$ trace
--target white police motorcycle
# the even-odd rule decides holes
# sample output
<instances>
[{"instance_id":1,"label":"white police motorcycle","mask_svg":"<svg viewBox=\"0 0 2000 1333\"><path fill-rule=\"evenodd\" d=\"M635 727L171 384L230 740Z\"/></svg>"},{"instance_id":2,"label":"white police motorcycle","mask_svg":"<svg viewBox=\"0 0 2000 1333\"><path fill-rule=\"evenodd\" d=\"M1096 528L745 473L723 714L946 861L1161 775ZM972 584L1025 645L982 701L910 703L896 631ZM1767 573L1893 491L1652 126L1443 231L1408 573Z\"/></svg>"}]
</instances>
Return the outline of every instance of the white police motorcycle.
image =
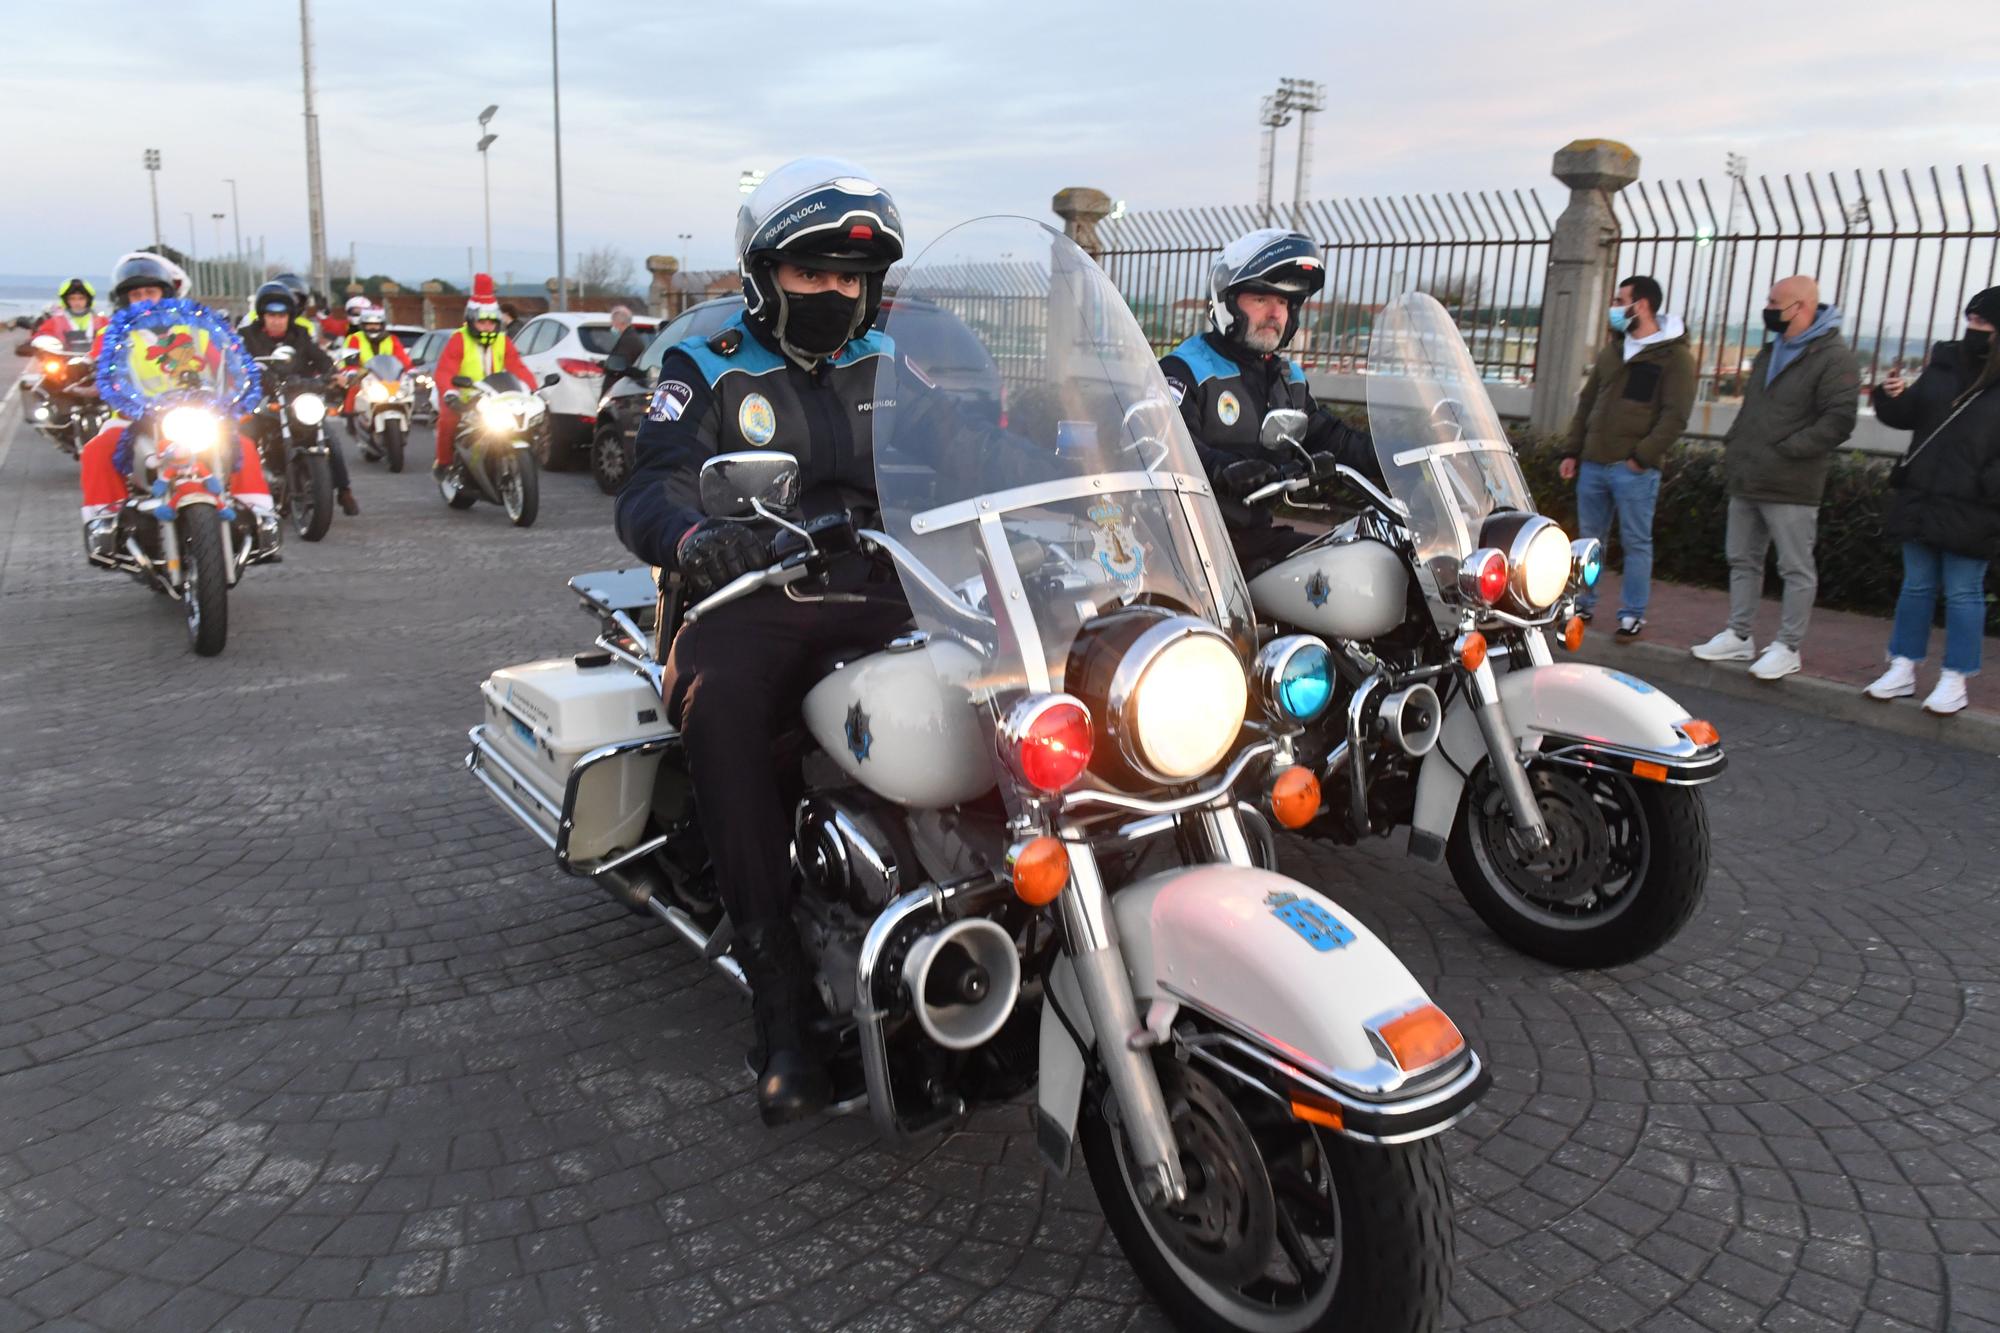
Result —
<instances>
[{"instance_id":1,"label":"white police motorcycle","mask_svg":"<svg viewBox=\"0 0 2000 1333\"><path fill-rule=\"evenodd\" d=\"M1303 824L1318 807L1315 775L1295 762L1302 679L1333 689L1328 649L1301 635L1259 646L1245 586L1202 471L1143 333L1102 270L1062 236L1024 219L983 219L949 232L905 273L893 311L876 391L879 521L797 515L798 463L769 451L711 458L700 476L704 510L788 530L790 553L682 611L666 596L649 631L650 581L640 570L584 575L571 583L606 624L595 652L503 669L488 678L467 768L575 874L591 876L634 911L656 916L741 984L702 854L684 753L659 701L661 666L674 627L758 590L835 599L819 576L847 558L894 566L916 628L878 649L828 664L803 706L804 793L795 810L796 915L841 1065L882 1135L902 1143L1035 1085L1037 1141L1051 1168L1066 1173L1078 1144L1107 1219L1149 1292L1183 1328L1252 1330L1435 1329L1452 1269L1453 1219L1439 1135L1469 1111L1489 1077L1464 1036L1380 940L1328 898L1272 869L1268 823ZM984 340L1020 396L1056 406L1046 421L1005 434L953 412L911 411L930 366L949 364L967 327ZM977 265L1003 265L1017 297L974 308L957 279Z\"/></svg>"}]
</instances>

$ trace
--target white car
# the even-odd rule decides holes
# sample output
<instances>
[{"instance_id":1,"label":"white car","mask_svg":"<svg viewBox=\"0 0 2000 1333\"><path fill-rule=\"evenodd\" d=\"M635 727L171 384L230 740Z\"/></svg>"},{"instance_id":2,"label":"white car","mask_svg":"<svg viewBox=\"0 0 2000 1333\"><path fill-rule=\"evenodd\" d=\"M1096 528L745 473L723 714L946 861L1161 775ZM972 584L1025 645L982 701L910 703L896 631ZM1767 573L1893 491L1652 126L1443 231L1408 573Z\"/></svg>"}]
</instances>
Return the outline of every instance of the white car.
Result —
<instances>
[{"instance_id":1,"label":"white car","mask_svg":"<svg viewBox=\"0 0 2000 1333\"><path fill-rule=\"evenodd\" d=\"M532 319L515 340L515 346L539 382L553 374L560 377L558 383L536 390L549 405L551 428L546 439L537 441L536 451L543 466L551 471L566 469L578 460L580 447L592 437L603 390L603 361L618 339L607 314L596 312L551 312ZM658 322L648 317L634 317L633 327L644 339L650 337Z\"/></svg>"}]
</instances>

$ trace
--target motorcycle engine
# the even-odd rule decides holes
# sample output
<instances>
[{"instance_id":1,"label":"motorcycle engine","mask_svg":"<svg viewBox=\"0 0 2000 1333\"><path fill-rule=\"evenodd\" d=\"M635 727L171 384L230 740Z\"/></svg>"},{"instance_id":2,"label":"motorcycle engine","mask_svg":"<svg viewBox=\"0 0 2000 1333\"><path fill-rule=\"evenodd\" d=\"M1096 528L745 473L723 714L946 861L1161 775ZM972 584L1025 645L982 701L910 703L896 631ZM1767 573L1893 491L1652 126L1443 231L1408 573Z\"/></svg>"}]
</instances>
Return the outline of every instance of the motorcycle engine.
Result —
<instances>
[{"instance_id":1,"label":"motorcycle engine","mask_svg":"<svg viewBox=\"0 0 2000 1333\"><path fill-rule=\"evenodd\" d=\"M795 818L793 857L808 892L831 902L843 903L865 916L873 916L922 876L913 853L895 833L901 822L900 813L854 792L815 793L800 803Z\"/></svg>"}]
</instances>

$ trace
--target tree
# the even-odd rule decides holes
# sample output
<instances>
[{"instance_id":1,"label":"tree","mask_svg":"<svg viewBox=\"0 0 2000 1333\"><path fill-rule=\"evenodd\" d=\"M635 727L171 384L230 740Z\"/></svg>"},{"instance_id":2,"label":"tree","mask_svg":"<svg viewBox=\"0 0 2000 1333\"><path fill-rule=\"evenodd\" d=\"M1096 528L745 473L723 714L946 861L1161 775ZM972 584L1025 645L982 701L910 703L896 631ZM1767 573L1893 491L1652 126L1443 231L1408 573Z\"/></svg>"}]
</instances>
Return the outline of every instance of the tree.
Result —
<instances>
[{"instance_id":1,"label":"tree","mask_svg":"<svg viewBox=\"0 0 2000 1333\"><path fill-rule=\"evenodd\" d=\"M627 294L633 289L634 267L632 258L614 246L602 245L579 254L573 277L581 292L586 295Z\"/></svg>"}]
</instances>

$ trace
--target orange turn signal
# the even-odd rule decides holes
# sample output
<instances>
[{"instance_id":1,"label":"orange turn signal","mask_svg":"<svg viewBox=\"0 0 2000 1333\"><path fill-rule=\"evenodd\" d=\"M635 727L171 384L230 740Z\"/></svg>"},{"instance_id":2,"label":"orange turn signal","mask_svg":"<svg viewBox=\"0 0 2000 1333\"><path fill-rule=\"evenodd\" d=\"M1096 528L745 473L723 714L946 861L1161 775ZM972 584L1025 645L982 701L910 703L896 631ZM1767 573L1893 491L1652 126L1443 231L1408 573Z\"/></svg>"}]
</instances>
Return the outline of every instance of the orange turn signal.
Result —
<instances>
[{"instance_id":1,"label":"orange turn signal","mask_svg":"<svg viewBox=\"0 0 2000 1333\"><path fill-rule=\"evenodd\" d=\"M1460 636L1456 645L1459 661L1464 670L1475 673L1485 662L1488 650L1487 642L1483 635L1475 630Z\"/></svg>"},{"instance_id":2,"label":"orange turn signal","mask_svg":"<svg viewBox=\"0 0 2000 1333\"><path fill-rule=\"evenodd\" d=\"M1435 1004L1427 1003L1381 1025L1377 1030L1399 1067L1406 1072L1413 1072L1430 1067L1461 1049L1465 1045L1463 1035L1449 1017Z\"/></svg>"},{"instance_id":3,"label":"orange turn signal","mask_svg":"<svg viewBox=\"0 0 2000 1333\"><path fill-rule=\"evenodd\" d=\"M1319 1125L1336 1130L1342 1129L1344 1124L1343 1112L1338 1107L1316 1101L1310 1102L1295 1097L1290 1100L1290 1108L1294 1116L1301 1121Z\"/></svg>"},{"instance_id":4,"label":"orange turn signal","mask_svg":"<svg viewBox=\"0 0 2000 1333\"><path fill-rule=\"evenodd\" d=\"M1579 616L1571 618L1565 626L1562 637L1564 645L1569 652L1578 651L1585 637L1585 621Z\"/></svg>"},{"instance_id":5,"label":"orange turn signal","mask_svg":"<svg viewBox=\"0 0 2000 1333\"><path fill-rule=\"evenodd\" d=\"M1045 835L1014 845L1007 855L1016 895L1025 903L1038 907L1046 905L1054 900L1066 885L1069 875L1069 862L1066 848L1059 839Z\"/></svg>"},{"instance_id":6,"label":"orange turn signal","mask_svg":"<svg viewBox=\"0 0 2000 1333\"><path fill-rule=\"evenodd\" d=\"M1698 746L1707 746L1719 744L1719 732L1709 721L1695 719L1691 719L1682 724L1680 729L1687 738Z\"/></svg>"},{"instance_id":7,"label":"orange turn signal","mask_svg":"<svg viewBox=\"0 0 2000 1333\"><path fill-rule=\"evenodd\" d=\"M1321 800L1320 788L1317 778L1309 767L1294 765L1280 773L1272 784L1268 801L1278 824L1288 829L1302 828L1319 812Z\"/></svg>"},{"instance_id":8,"label":"orange turn signal","mask_svg":"<svg viewBox=\"0 0 2000 1333\"><path fill-rule=\"evenodd\" d=\"M1634 776L1653 781L1664 782L1669 774L1665 765L1649 761L1634 761L1632 771Z\"/></svg>"}]
</instances>

